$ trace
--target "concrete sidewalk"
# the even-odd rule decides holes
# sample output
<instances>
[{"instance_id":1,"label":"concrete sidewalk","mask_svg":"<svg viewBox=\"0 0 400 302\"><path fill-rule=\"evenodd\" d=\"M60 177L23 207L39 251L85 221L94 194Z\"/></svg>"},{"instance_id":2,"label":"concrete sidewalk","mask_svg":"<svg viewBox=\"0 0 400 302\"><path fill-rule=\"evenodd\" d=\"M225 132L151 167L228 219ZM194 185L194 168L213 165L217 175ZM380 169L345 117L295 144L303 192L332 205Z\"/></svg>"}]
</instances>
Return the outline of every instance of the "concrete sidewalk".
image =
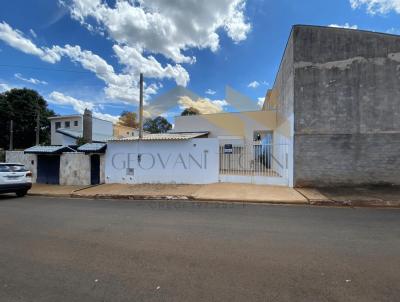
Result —
<instances>
[{"instance_id":1,"label":"concrete sidewalk","mask_svg":"<svg viewBox=\"0 0 400 302\"><path fill-rule=\"evenodd\" d=\"M400 208L400 187L346 187L324 188L294 188L261 185L220 183L205 185L142 184L138 185L118 184L106 184L95 186L67 186L34 184L28 195L102 199L160 200L187 200L233 202L264 203L289 204L306 204L328 206L367 207L389 207Z\"/></svg>"},{"instance_id":2,"label":"concrete sidewalk","mask_svg":"<svg viewBox=\"0 0 400 302\"><path fill-rule=\"evenodd\" d=\"M64 186L58 185L38 184L33 184L31 189L29 190L28 195L37 196L47 196L66 197L70 197L73 193L83 189L88 188L88 186Z\"/></svg>"},{"instance_id":3,"label":"concrete sidewalk","mask_svg":"<svg viewBox=\"0 0 400 302\"><path fill-rule=\"evenodd\" d=\"M173 185L151 184L130 185L124 184L105 184L91 187L77 186L58 186L52 185L34 184L32 190L28 192L30 195L55 196L65 196L79 198L114 199L151 200L187 200L210 201L240 202L269 203L307 204L308 200L302 195L293 189L285 187L278 187L261 185L241 184L219 183L208 185Z\"/></svg>"}]
</instances>

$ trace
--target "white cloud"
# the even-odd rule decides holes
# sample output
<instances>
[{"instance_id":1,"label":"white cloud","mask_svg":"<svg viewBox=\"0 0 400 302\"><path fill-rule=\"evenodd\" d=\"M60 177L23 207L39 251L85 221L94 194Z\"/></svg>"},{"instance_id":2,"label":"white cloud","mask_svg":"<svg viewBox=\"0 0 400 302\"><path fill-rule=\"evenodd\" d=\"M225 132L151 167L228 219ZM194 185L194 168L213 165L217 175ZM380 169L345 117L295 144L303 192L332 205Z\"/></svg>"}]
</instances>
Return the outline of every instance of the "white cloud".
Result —
<instances>
[{"instance_id":1,"label":"white cloud","mask_svg":"<svg viewBox=\"0 0 400 302\"><path fill-rule=\"evenodd\" d=\"M31 35L35 38L37 38L37 36L36 32L32 29L29 30L29 31Z\"/></svg>"},{"instance_id":2,"label":"white cloud","mask_svg":"<svg viewBox=\"0 0 400 302\"><path fill-rule=\"evenodd\" d=\"M40 84L45 85L49 84L45 81L43 81L33 78L24 78L20 73L16 73L15 75L14 73L14 77L20 80L37 85Z\"/></svg>"},{"instance_id":3,"label":"white cloud","mask_svg":"<svg viewBox=\"0 0 400 302\"><path fill-rule=\"evenodd\" d=\"M160 79L167 78L176 80L177 85L186 86L189 81L189 74L180 64L174 65L167 64L164 68L153 56L145 57L136 49L128 46L124 46L114 45L113 49L117 56L121 64L125 65L127 70L138 75L141 72L148 77Z\"/></svg>"},{"instance_id":4,"label":"white cloud","mask_svg":"<svg viewBox=\"0 0 400 302\"><path fill-rule=\"evenodd\" d=\"M395 28L393 27L389 29L385 32L389 34L400 35L400 30L399 28Z\"/></svg>"},{"instance_id":5,"label":"white cloud","mask_svg":"<svg viewBox=\"0 0 400 302\"><path fill-rule=\"evenodd\" d=\"M149 78L153 78L162 79L167 78L174 79L178 85L186 86L189 80L189 75L185 69L179 64L175 65L168 64L164 67L151 56L146 58L132 48L116 45L113 48L121 64L125 66L124 73L116 73L113 67L102 58L96 54L88 50L82 50L80 46L65 45L64 47L56 45L50 48L40 48L27 38L19 31L12 28L6 23L0 23L0 38L12 46L26 53L38 56L41 59L50 63L56 63L63 57L67 57L72 61L80 64L83 68L92 72L100 79L105 82L106 86L104 89L106 95L109 99L114 100L133 103L138 102L139 96L138 85L139 73L142 72ZM158 89L162 87L161 84L152 84L146 85L145 94L146 98L153 94L156 94Z\"/></svg>"},{"instance_id":6,"label":"white cloud","mask_svg":"<svg viewBox=\"0 0 400 302\"><path fill-rule=\"evenodd\" d=\"M215 52L219 47L219 30L224 29L229 37L235 42L239 42L245 40L251 28L244 15L246 0L184 1L168 1L162 0L142 1L116 1L115 6L111 7L101 0L72 0L72 4L67 6L70 10L72 17L87 26L89 30L104 32L120 45L124 45L134 48L142 55L145 51L156 54L161 54L177 63L193 63L195 58L186 56L183 52L190 48L208 48Z\"/></svg>"},{"instance_id":7,"label":"white cloud","mask_svg":"<svg viewBox=\"0 0 400 302\"><path fill-rule=\"evenodd\" d=\"M223 111L223 107L227 105L227 102L224 100L211 100L207 98L203 99L193 100L189 97L188 96L184 96L179 99L178 103L179 103L181 109L185 109L191 107L197 109L202 114L206 114L219 113Z\"/></svg>"},{"instance_id":8,"label":"white cloud","mask_svg":"<svg viewBox=\"0 0 400 302\"><path fill-rule=\"evenodd\" d=\"M205 92L205 94L211 95L215 95L216 93L217 92L211 89L207 89Z\"/></svg>"},{"instance_id":9,"label":"white cloud","mask_svg":"<svg viewBox=\"0 0 400 302\"><path fill-rule=\"evenodd\" d=\"M85 50L78 46L67 45L63 46L41 47L36 45L21 32L12 28L6 22L0 23L0 39L4 41L11 46L29 54L34 55L50 63L55 63L66 57L92 72L105 83L104 93L111 100L134 103L138 101L138 83L139 73L143 72L147 81L145 88L146 98L155 93L162 86L159 82L152 83L149 79L160 81L164 79L174 80L178 85L186 86L190 80L189 74L182 64L192 64L196 63L196 58L188 54L189 49L209 49L214 52L218 50L220 46L219 41L221 32L225 31L229 38L236 43L246 39L251 27L245 16L245 8L246 0L183 1L172 1L158 0L146 1L142 0L118 1L112 6L101 0L72 0L60 1L64 8L68 9L72 17L87 27L90 31L104 35L114 43L113 50L123 71L118 74L107 61L89 50ZM161 65L158 55L167 58L167 63Z\"/></svg>"},{"instance_id":10,"label":"white cloud","mask_svg":"<svg viewBox=\"0 0 400 302\"><path fill-rule=\"evenodd\" d=\"M106 83L106 87L104 89L106 95L109 99L125 101L126 102L137 102L139 98L137 86L138 80L137 78L130 74L117 74L112 66L105 61L104 59L90 51L83 50L78 46L73 46L67 45L63 47L56 46L52 48L58 55L69 57L72 61L80 64L85 69L91 71L100 79Z\"/></svg>"},{"instance_id":11,"label":"white cloud","mask_svg":"<svg viewBox=\"0 0 400 302\"><path fill-rule=\"evenodd\" d=\"M249 89L250 88L255 88L259 87L260 83L258 81L254 81L248 84Z\"/></svg>"},{"instance_id":12,"label":"white cloud","mask_svg":"<svg viewBox=\"0 0 400 302\"><path fill-rule=\"evenodd\" d=\"M82 114L83 113L85 109L93 110L94 106L95 105L91 102L82 101L57 91L53 91L49 96L49 102L55 104L63 106L72 106L75 111L80 114Z\"/></svg>"},{"instance_id":13,"label":"white cloud","mask_svg":"<svg viewBox=\"0 0 400 302\"><path fill-rule=\"evenodd\" d=\"M368 13L373 14L378 14L376 13L385 14L393 11L397 13L400 13L400 0L350 0L351 7L354 9L360 8L365 6Z\"/></svg>"},{"instance_id":14,"label":"white cloud","mask_svg":"<svg viewBox=\"0 0 400 302\"><path fill-rule=\"evenodd\" d=\"M353 29L355 30L359 28L358 27L357 25L351 25L348 23L346 23L342 25L336 24L330 24L329 27L338 28Z\"/></svg>"},{"instance_id":15,"label":"white cloud","mask_svg":"<svg viewBox=\"0 0 400 302\"><path fill-rule=\"evenodd\" d=\"M11 86L7 85L9 84L4 83L0 83L0 92L2 92L7 91L11 89Z\"/></svg>"},{"instance_id":16,"label":"white cloud","mask_svg":"<svg viewBox=\"0 0 400 302\"><path fill-rule=\"evenodd\" d=\"M35 45L32 41L25 37L24 37L23 33L10 27L5 21L0 23L0 40L2 40L9 45L23 52L28 54L35 55L41 58L41 59L50 63L54 63L60 60L60 57L56 54L50 49L46 48L40 48Z\"/></svg>"},{"instance_id":17,"label":"white cloud","mask_svg":"<svg viewBox=\"0 0 400 302\"><path fill-rule=\"evenodd\" d=\"M262 108L264 104L265 100L265 97L260 97L256 100L258 100L257 104L259 108Z\"/></svg>"},{"instance_id":18,"label":"white cloud","mask_svg":"<svg viewBox=\"0 0 400 302\"><path fill-rule=\"evenodd\" d=\"M109 115L111 114L102 113L97 111L93 111L93 116L99 119L105 120L109 121L113 123L117 123L119 119L119 116Z\"/></svg>"},{"instance_id":19,"label":"white cloud","mask_svg":"<svg viewBox=\"0 0 400 302\"><path fill-rule=\"evenodd\" d=\"M99 112L96 105L92 102L80 100L57 91L53 91L49 96L48 102L58 105L65 106L71 106L78 114L83 114L84 110L87 109L92 110L93 116L101 119L108 120L114 122L118 121L119 116L115 116Z\"/></svg>"}]
</instances>

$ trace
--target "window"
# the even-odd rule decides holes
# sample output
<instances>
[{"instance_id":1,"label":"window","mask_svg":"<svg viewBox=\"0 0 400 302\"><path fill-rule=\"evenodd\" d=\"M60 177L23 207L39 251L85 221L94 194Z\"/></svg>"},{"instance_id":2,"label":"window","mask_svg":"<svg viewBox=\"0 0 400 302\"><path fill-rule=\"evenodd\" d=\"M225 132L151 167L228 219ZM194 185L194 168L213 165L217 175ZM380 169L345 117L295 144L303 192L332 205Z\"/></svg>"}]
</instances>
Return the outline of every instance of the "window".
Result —
<instances>
[{"instance_id":1,"label":"window","mask_svg":"<svg viewBox=\"0 0 400 302\"><path fill-rule=\"evenodd\" d=\"M0 172L27 172L28 170L22 165L0 165Z\"/></svg>"},{"instance_id":2,"label":"window","mask_svg":"<svg viewBox=\"0 0 400 302\"><path fill-rule=\"evenodd\" d=\"M70 128L70 121L65 121L65 128Z\"/></svg>"},{"instance_id":3,"label":"window","mask_svg":"<svg viewBox=\"0 0 400 302\"><path fill-rule=\"evenodd\" d=\"M57 129L61 128L61 122L56 122L55 125L56 130Z\"/></svg>"},{"instance_id":4,"label":"window","mask_svg":"<svg viewBox=\"0 0 400 302\"><path fill-rule=\"evenodd\" d=\"M74 126L77 127L78 125L78 121L74 121Z\"/></svg>"}]
</instances>

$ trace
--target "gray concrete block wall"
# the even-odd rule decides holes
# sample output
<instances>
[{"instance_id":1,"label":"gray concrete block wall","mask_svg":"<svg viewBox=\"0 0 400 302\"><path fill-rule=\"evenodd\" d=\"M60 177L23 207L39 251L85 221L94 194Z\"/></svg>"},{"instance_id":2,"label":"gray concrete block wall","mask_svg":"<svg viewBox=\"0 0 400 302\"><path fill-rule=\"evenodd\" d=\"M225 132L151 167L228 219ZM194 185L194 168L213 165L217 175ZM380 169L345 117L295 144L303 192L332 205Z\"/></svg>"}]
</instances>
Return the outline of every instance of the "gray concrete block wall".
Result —
<instances>
[{"instance_id":1,"label":"gray concrete block wall","mask_svg":"<svg viewBox=\"0 0 400 302\"><path fill-rule=\"evenodd\" d=\"M36 184L37 174L37 155L31 154L24 154L24 151L6 151L6 162L11 163L19 163L24 165L28 170L32 172L32 182Z\"/></svg>"},{"instance_id":2,"label":"gray concrete block wall","mask_svg":"<svg viewBox=\"0 0 400 302\"><path fill-rule=\"evenodd\" d=\"M294 175L296 186L305 186L368 184L390 183L400 185L400 148L400 37L382 34L359 31L318 27L300 26L293 29L294 49L294 110L295 114Z\"/></svg>"},{"instance_id":3,"label":"gray concrete block wall","mask_svg":"<svg viewBox=\"0 0 400 302\"><path fill-rule=\"evenodd\" d=\"M60 160L60 185L90 185L90 156L83 153L62 153Z\"/></svg>"},{"instance_id":4,"label":"gray concrete block wall","mask_svg":"<svg viewBox=\"0 0 400 302\"><path fill-rule=\"evenodd\" d=\"M295 156L296 167L295 172L296 186L300 187L315 186L324 186L341 185L345 186L360 185L366 185L399 184L400 172L400 134L334 134L324 135L313 134L309 135L295 135L295 142L296 149Z\"/></svg>"}]
</instances>

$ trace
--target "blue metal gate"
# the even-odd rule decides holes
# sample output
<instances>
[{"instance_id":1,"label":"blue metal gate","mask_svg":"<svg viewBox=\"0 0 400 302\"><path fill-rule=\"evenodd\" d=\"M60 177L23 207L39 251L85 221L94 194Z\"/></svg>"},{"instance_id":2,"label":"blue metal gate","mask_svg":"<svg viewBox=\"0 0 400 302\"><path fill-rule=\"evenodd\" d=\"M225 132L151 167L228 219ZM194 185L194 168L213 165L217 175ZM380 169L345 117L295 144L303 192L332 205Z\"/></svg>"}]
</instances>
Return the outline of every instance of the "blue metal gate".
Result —
<instances>
[{"instance_id":1,"label":"blue metal gate","mask_svg":"<svg viewBox=\"0 0 400 302\"><path fill-rule=\"evenodd\" d=\"M38 155L37 164L37 183L50 184L59 184L60 159L60 155Z\"/></svg>"}]
</instances>

